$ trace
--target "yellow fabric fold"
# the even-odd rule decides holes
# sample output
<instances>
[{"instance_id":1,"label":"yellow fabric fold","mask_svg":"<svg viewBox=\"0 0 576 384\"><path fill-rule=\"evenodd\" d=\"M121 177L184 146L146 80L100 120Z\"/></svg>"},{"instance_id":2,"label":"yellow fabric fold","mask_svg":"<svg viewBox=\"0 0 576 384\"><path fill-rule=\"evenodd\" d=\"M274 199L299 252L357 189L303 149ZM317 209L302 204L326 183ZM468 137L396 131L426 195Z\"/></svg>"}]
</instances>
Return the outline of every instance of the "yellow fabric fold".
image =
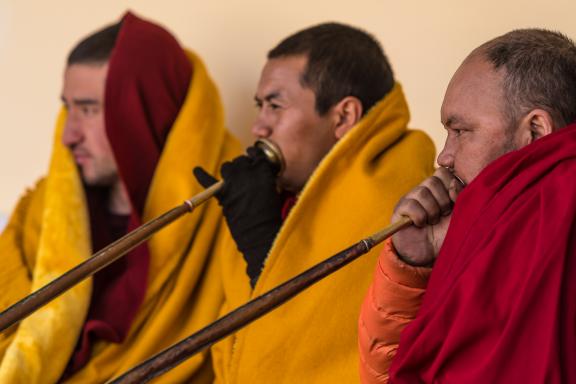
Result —
<instances>
[{"instance_id":1,"label":"yellow fabric fold","mask_svg":"<svg viewBox=\"0 0 576 384\"><path fill-rule=\"evenodd\" d=\"M257 284L252 293L245 270L246 265L229 237L218 249L225 294L225 303L221 314L227 313L250 299L267 291L389 224L393 208L401 196L433 172L434 150L432 142L424 133L407 129L409 112L401 87L397 84L392 91L363 118L324 158L306 185L276 238ZM287 303L214 346L212 350L217 382L230 384L251 383L358 383L357 322L360 306L368 286L381 246L341 270L326 278Z\"/></svg>"},{"instance_id":2,"label":"yellow fabric fold","mask_svg":"<svg viewBox=\"0 0 576 384\"><path fill-rule=\"evenodd\" d=\"M210 257L214 245L225 228L220 210L215 201L210 201L157 233L148 242L151 256L147 291L143 302L124 343L96 342L89 364L66 381L72 383L97 383L109 380L214 320L222 301L222 290L216 278L216 261ZM147 199L143 220L147 221L182 203L202 190L191 173L194 166L201 166L213 174L217 174L221 163L241 154L240 143L225 130L223 110L218 92L203 63L194 53L186 52L194 70L185 102L171 130L154 175ZM62 325L63 329L53 331L44 327L45 320L37 318L29 326L47 337L32 336L26 339L48 353L31 354L30 349L22 344L15 345L24 324L19 327L4 360L12 349L18 350L21 359L10 366L14 377L22 374L31 365L39 361L41 377L36 380L21 381L28 383L48 383L57 380L65 366L54 368L54 376L45 377L48 363L53 364L55 358L67 362L72 351L62 348L61 337L69 338L73 347L86 314L68 313L57 307L51 315ZM14 215L12 228L10 224L0 239L0 246L5 235L15 264L20 275L25 275L26 268L22 260L29 258L23 248L15 245L24 232L25 242L32 242L33 235L28 235L28 231L36 231L21 217L59 216L61 207L53 203L49 196L57 186L50 182L51 169L45 188L44 204L32 211L28 201L43 193L41 189L24 198ZM60 145L60 137L57 133L53 159L53 165L57 161L66 163L60 182L65 181L77 185L79 189L64 191L60 197L69 204L77 199L81 201L76 208L84 214L85 225L76 231L86 237L89 232L80 181L67 150ZM212 374L206 352L193 358L154 381L170 383L190 381L199 382L211 382ZM38 261L32 268L33 277L43 272L38 270L45 247L58 251L49 258L54 265L70 256L78 257L81 253L49 244L50 237L42 240L47 229L42 221L40 228L42 235L37 251ZM82 297L70 298L70 305L88 305L89 291ZM54 236L69 237L65 227L58 225L53 229ZM60 117L59 128L64 123ZM14 298L13 292L7 300Z\"/></svg>"},{"instance_id":3,"label":"yellow fabric fold","mask_svg":"<svg viewBox=\"0 0 576 384\"><path fill-rule=\"evenodd\" d=\"M88 218L82 185L70 153L61 143L60 138L66 115L62 112L58 118L52 159L46 179L35 193L42 197L27 196L24 200L34 200L23 221L18 223L18 217L24 213L16 211L7 230L2 236L0 253L3 257L2 263L10 266L9 270L26 268L30 285L19 284L15 287L5 281L1 284L10 292L2 292L2 309L24 295L45 285L90 256L91 248ZM0 364L0 383L53 383L60 377L74 348L88 308L91 292L90 280L79 284L21 322L10 341L6 339L7 348ZM21 241L17 248L5 247L10 244L10 231L17 231L18 227L24 232L29 228L40 231L33 234L11 234L27 240L37 241L37 250L32 257L23 252L27 247ZM38 220L39 226L33 226L28 222ZM17 280L22 281L17 275Z\"/></svg>"}]
</instances>

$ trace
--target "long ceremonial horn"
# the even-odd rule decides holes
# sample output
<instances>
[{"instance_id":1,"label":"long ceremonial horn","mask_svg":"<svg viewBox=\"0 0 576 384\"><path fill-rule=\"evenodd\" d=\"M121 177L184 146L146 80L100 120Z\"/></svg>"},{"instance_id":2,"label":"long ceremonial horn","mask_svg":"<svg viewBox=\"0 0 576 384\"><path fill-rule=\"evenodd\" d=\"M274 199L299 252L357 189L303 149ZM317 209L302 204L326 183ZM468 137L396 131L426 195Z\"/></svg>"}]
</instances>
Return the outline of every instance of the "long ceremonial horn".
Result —
<instances>
[{"instance_id":1,"label":"long ceremonial horn","mask_svg":"<svg viewBox=\"0 0 576 384\"><path fill-rule=\"evenodd\" d=\"M19 322L35 311L83 280L109 265L149 238L155 233L180 217L184 214L192 212L195 208L214 196L225 185L222 180L213 185L183 203L141 226L99 251L91 257L39 289L9 307L0 314L0 332ZM254 145L263 151L269 161L279 166L279 174L283 172L285 163L282 153L276 144L266 139L258 139Z\"/></svg>"},{"instance_id":2,"label":"long ceremonial horn","mask_svg":"<svg viewBox=\"0 0 576 384\"><path fill-rule=\"evenodd\" d=\"M412 225L412 220L406 216L380 231L340 252L273 289L257 297L185 339L175 344L121 375L112 381L111 384L119 384L144 383L173 368L188 358L264 315L293 297L308 287L366 253L373 247L403 228Z\"/></svg>"}]
</instances>

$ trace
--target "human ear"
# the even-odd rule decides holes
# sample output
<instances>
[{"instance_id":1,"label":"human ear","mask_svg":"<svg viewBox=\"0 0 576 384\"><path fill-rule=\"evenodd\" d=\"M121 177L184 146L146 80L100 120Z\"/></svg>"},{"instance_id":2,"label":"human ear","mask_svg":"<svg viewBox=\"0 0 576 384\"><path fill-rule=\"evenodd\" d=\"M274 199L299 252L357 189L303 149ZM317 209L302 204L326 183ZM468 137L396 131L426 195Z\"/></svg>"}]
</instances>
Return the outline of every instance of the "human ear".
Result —
<instances>
[{"instance_id":1,"label":"human ear","mask_svg":"<svg viewBox=\"0 0 576 384\"><path fill-rule=\"evenodd\" d=\"M533 109L526 115L521 120L519 128L521 130L523 139L526 145L531 143L540 138L552 133L555 129L554 121L548 112L542 109Z\"/></svg>"},{"instance_id":2,"label":"human ear","mask_svg":"<svg viewBox=\"0 0 576 384\"><path fill-rule=\"evenodd\" d=\"M341 139L352 127L358 123L362 116L363 109L361 101L357 98L352 96L347 96L334 106L334 110L336 121L334 133L337 140Z\"/></svg>"}]
</instances>

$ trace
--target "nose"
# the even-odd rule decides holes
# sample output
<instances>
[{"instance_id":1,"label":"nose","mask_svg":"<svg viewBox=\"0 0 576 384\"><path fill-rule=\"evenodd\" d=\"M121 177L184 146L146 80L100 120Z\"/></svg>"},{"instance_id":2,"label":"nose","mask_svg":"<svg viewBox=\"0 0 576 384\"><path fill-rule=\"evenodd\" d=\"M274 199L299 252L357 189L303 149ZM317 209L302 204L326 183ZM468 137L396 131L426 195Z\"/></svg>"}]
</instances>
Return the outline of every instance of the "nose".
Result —
<instances>
[{"instance_id":1,"label":"nose","mask_svg":"<svg viewBox=\"0 0 576 384\"><path fill-rule=\"evenodd\" d=\"M264 114L264 110L262 108L259 112L252 126L251 132L254 136L258 138L269 138L272 134L272 129Z\"/></svg>"},{"instance_id":2,"label":"nose","mask_svg":"<svg viewBox=\"0 0 576 384\"><path fill-rule=\"evenodd\" d=\"M81 142L82 138L82 134L81 125L78 119L74 115L73 113L68 113L65 124L62 136L62 141L64 145L68 147L72 147Z\"/></svg>"},{"instance_id":3,"label":"nose","mask_svg":"<svg viewBox=\"0 0 576 384\"><path fill-rule=\"evenodd\" d=\"M454 167L454 157L455 159L454 151L454 147L450 142L448 138L447 139L444 146L444 147L440 153L439 154L437 160L438 165L448 168L453 169Z\"/></svg>"}]
</instances>

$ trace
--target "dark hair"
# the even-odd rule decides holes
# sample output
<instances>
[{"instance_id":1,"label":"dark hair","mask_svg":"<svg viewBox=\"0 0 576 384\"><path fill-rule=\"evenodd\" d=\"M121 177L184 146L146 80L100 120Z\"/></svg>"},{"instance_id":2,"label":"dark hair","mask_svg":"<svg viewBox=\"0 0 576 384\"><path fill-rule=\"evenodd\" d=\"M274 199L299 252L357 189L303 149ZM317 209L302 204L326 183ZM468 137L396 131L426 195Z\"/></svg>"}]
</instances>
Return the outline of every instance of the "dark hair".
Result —
<instances>
[{"instance_id":1,"label":"dark hair","mask_svg":"<svg viewBox=\"0 0 576 384\"><path fill-rule=\"evenodd\" d=\"M67 65L78 64L101 64L108 61L114 48L121 25L121 23L117 23L104 28L90 35L79 42L70 53L67 60Z\"/></svg>"},{"instance_id":2,"label":"dark hair","mask_svg":"<svg viewBox=\"0 0 576 384\"><path fill-rule=\"evenodd\" d=\"M516 124L521 116L535 108L545 109L551 116L558 129L576 120L576 47L573 41L561 33L542 29L522 29L513 31L492 40L474 50L485 57L497 69L505 68L503 89L507 103L507 113L511 123Z\"/></svg>"},{"instance_id":3,"label":"dark hair","mask_svg":"<svg viewBox=\"0 0 576 384\"><path fill-rule=\"evenodd\" d=\"M307 65L301 79L302 86L312 89L316 96L316 110L322 116L333 106L345 97L350 96L356 97L361 101L364 114L390 91L395 83L391 67L380 45L373 36L359 29L347 25L336 23L324 23L298 32L286 38L267 54L269 59L298 55L306 55L308 60Z\"/></svg>"}]
</instances>

